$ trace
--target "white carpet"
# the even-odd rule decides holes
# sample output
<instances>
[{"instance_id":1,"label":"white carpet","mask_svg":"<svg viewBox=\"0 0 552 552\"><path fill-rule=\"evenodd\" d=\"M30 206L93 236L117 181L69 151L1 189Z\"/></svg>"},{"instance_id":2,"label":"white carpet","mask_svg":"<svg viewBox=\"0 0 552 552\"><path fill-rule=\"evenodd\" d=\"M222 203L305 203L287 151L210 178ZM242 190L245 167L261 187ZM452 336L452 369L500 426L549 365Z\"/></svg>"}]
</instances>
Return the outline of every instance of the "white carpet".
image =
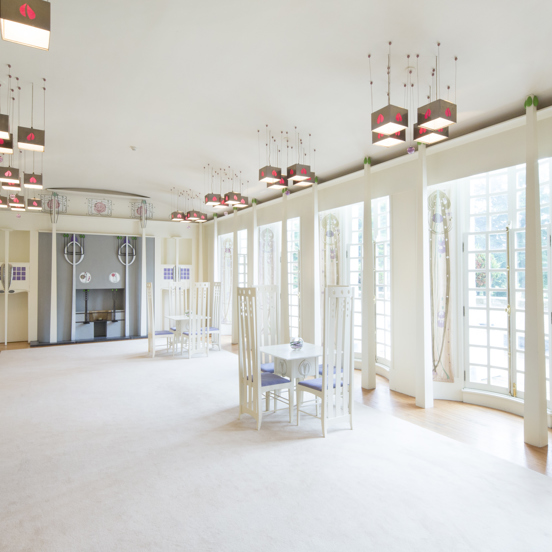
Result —
<instances>
[{"instance_id":1,"label":"white carpet","mask_svg":"<svg viewBox=\"0 0 552 552\"><path fill-rule=\"evenodd\" d=\"M300 427L288 424L286 410L265 418L260 433L249 416L237 421L237 357L227 352L213 352L208 359L144 358L146 340L0 352L0 550L8 552L267 551L425 551L542 551L552 549L552 479L359 404L356 409L355 431L348 430L346 422L321 439L319 421L304 416Z\"/></svg>"}]
</instances>

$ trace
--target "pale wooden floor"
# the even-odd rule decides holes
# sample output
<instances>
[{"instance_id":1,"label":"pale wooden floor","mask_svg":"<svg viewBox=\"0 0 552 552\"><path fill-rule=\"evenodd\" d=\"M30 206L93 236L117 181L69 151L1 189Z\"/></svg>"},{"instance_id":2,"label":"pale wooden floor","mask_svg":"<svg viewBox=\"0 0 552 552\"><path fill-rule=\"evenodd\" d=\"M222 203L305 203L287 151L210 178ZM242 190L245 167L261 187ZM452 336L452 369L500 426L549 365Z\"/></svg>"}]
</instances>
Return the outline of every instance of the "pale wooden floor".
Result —
<instances>
[{"instance_id":1,"label":"pale wooden floor","mask_svg":"<svg viewBox=\"0 0 552 552\"><path fill-rule=\"evenodd\" d=\"M415 406L415 398L390 390L388 379L377 375L376 390L366 390L361 388L361 375L359 370L355 371L356 399L364 404L458 441L474 446L478 449L526 467L538 472L552 477L552 446L537 448L525 444L523 438L523 418L515 415L492 409L454 401L436 400L433 409L423 409ZM222 336L222 348L237 354L237 345L232 345L229 336ZM549 428L549 445L552 445L552 430Z\"/></svg>"},{"instance_id":2,"label":"pale wooden floor","mask_svg":"<svg viewBox=\"0 0 552 552\"><path fill-rule=\"evenodd\" d=\"M515 415L492 409L453 401L436 400L434 408L424 409L416 407L414 398L390 390L388 381L381 376L377 376L376 390L362 390L360 371L356 371L356 399L362 403L445 436L473 446L481 450L552 477L552 446L552 430L549 430L549 446L540 449L523 443L523 418ZM221 336L222 349L238 354L238 345L232 345L230 336ZM7 349L18 349L29 347L28 343L9 343ZM0 351L7 348L2 343Z\"/></svg>"}]
</instances>

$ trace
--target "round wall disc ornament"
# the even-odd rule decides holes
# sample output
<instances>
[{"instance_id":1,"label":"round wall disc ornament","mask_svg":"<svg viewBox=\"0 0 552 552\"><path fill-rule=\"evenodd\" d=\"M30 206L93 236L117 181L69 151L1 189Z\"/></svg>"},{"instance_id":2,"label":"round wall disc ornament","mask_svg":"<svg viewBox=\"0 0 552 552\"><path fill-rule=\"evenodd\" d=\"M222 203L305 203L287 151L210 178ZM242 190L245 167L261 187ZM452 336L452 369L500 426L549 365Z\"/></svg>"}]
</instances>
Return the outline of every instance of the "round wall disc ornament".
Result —
<instances>
[{"instance_id":1,"label":"round wall disc ornament","mask_svg":"<svg viewBox=\"0 0 552 552\"><path fill-rule=\"evenodd\" d=\"M109 278L110 282L114 283L118 283L120 280L120 275L116 272L112 272L111 274L110 272Z\"/></svg>"},{"instance_id":2,"label":"round wall disc ornament","mask_svg":"<svg viewBox=\"0 0 552 552\"><path fill-rule=\"evenodd\" d=\"M91 274L87 272L83 272L79 275L79 279L81 283L86 284L84 283L89 283L91 280Z\"/></svg>"}]
</instances>

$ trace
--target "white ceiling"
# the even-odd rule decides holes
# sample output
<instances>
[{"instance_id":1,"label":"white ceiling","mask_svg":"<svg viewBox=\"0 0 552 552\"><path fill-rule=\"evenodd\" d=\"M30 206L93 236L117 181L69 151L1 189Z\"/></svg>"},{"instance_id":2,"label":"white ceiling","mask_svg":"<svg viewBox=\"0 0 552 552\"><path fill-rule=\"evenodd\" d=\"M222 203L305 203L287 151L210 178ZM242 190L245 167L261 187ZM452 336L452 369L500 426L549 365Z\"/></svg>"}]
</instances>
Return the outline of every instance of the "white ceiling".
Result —
<instances>
[{"instance_id":1,"label":"white ceiling","mask_svg":"<svg viewBox=\"0 0 552 552\"><path fill-rule=\"evenodd\" d=\"M459 123L450 131L453 137L523 113L523 101L530 92L538 94L542 106L552 104L551 37L552 3L530 0L404 1L301 0L270 1L109 0L80 1L53 0L51 49L44 52L0 41L1 79L4 84L9 62L24 86L22 123L27 123L29 83L47 77L47 152L43 161L46 186L109 189L146 195L168 203L172 186L202 188L204 164L243 170L244 177L252 182L249 197L267 197L266 185L255 182L258 168L257 131L267 123L278 133L296 126L306 134L311 133L317 150L316 171L322 180L359 169L366 154L376 162L405 153L403 146L384 151L371 145L368 53L373 54L374 110L385 105L387 41L392 40L392 101L402 104L407 53L420 55L420 80L426 95L438 39L441 43L441 90L454 83L454 55L459 56L457 94ZM35 126L41 128L42 98L38 95Z\"/></svg>"}]
</instances>

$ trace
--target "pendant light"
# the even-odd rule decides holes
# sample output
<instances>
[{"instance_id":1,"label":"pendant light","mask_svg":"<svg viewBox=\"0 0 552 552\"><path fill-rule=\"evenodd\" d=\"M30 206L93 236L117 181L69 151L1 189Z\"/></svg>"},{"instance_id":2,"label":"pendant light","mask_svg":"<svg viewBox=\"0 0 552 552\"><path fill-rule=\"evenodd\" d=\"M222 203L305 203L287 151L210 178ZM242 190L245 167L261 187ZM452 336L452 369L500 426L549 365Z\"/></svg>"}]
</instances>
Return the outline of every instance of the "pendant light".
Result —
<instances>
[{"instance_id":1,"label":"pendant light","mask_svg":"<svg viewBox=\"0 0 552 552\"><path fill-rule=\"evenodd\" d=\"M9 199L9 206L12 208L18 209L25 210L25 200L23 195L19 194L10 194Z\"/></svg>"},{"instance_id":2,"label":"pendant light","mask_svg":"<svg viewBox=\"0 0 552 552\"><path fill-rule=\"evenodd\" d=\"M437 43L438 51L436 63L435 85L436 93L436 99L425 105L418 108L418 125L429 130L437 130L445 128L457 122L457 107L455 103L439 98L440 92L440 43ZM456 67L457 57L455 57L455 76L456 74Z\"/></svg>"},{"instance_id":3,"label":"pendant light","mask_svg":"<svg viewBox=\"0 0 552 552\"><path fill-rule=\"evenodd\" d=\"M392 147L406 142L406 130L401 131L397 132L392 135L388 135L379 133L372 133L372 144L384 147Z\"/></svg>"},{"instance_id":4,"label":"pendant light","mask_svg":"<svg viewBox=\"0 0 552 552\"><path fill-rule=\"evenodd\" d=\"M32 197L34 198L29 198L27 201L27 208L28 210L32 210L41 211L42 209L42 200L37 198Z\"/></svg>"},{"instance_id":5,"label":"pendant light","mask_svg":"<svg viewBox=\"0 0 552 552\"><path fill-rule=\"evenodd\" d=\"M176 189L172 187L171 192L171 208L174 203L176 204L176 210L172 212L171 213L170 217L171 221L176 222L183 222L185 218L185 214L181 211L178 210L178 196L177 194L176 201L173 201L173 195L176 191Z\"/></svg>"},{"instance_id":6,"label":"pendant light","mask_svg":"<svg viewBox=\"0 0 552 552\"><path fill-rule=\"evenodd\" d=\"M304 163L302 166L306 167L308 170L304 178L300 180L293 180L291 177L290 180L297 186L303 187L310 186L314 183L315 176L314 171L311 170L310 165L307 165L307 153L303 151ZM311 136L309 133L309 162L310 160L310 146ZM302 141L301 144L302 147Z\"/></svg>"},{"instance_id":7,"label":"pendant light","mask_svg":"<svg viewBox=\"0 0 552 552\"><path fill-rule=\"evenodd\" d=\"M0 208L3 209L5 208L6 210L8 207L8 196L6 196L0 195Z\"/></svg>"},{"instance_id":8,"label":"pendant light","mask_svg":"<svg viewBox=\"0 0 552 552\"><path fill-rule=\"evenodd\" d=\"M185 210L187 207L188 200L190 200L192 204L192 209L187 211L186 214L186 220L188 221L195 222L197 221L199 217L197 212L194 212L193 207L193 199L192 195L188 192L186 194L186 201Z\"/></svg>"},{"instance_id":9,"label":"pendant light","mask_svg":"<svg viewBox=\"0 0 552 552\"><path fill-rule=\"evenodd\" d=\"M281 178L281 169L278 167L271 164L272 137L267 124L266 126L265 135L266 140L265 145L266 161L266 165L259 170L259 181L268 183L267 184L269 188L271 184L277 183ZM258 129L259 158L259 166L260 164L260 132Z\"/></svg>"},{"instance_id":10,"label":"pendant light","mask_svg":"<svg viewBox=\"0 0 552 552\"><path fill-rule=\"evenodd\" d=\"M210 206L216 206L220 204L221 199L220 195L213 192L205 194L205 205ZM211 169L208 163L208 172L207 172L210 183L211 190L214 190L212 185L213 181ZM205 166L204 169L205 172Z\"/></svg>"},{"instance_id":11,"label":"pendant light","mask_svg":"<svg viewBox=\"0 0 552 552\"><path fill-rule=\"evenodd\" d=\"M293 165L287 167L287 179L293 181L296 185L302 181L308 180L310 171L310 166L301 163L303 145L299 135L297 132L297 127L295 127L296 140L297 152L297 162Z\"/></svg>"},{"instance_id":12,"label":"pendant light","mask_svg":"<svg viewBox=\"0 0 552 552\"><path fill-rule=\"evenodd\" d=\"M243 188L243 184L242 180L241 171L240 172L240 203L236 204L235 207L242 209L246 208L249 206L249 202L248 197L244 196L241 192Z\"/></svg>"},{"instance_id":13,"label":"pendant light","mask_svg":"<svg viewBox=\"0 0 552 552\"><path fill-rule=\"evenodd\" d=\"M442 141L448 139L449 135L449 131L448 126L437 130L431 130L420 126L416 124L414 126L414 141L422 143L429 145L437 143Z\"/></svg>"},{"instance_id":14,"label":"pendant light","mask_svg":"<svg viewBox=\"0 0 552 552\"><path fill-rule=\"evenodd\" d=\"M206 213L202 212L203 211L193 209L193 214L195 218L195 221L199 223L207 222L207 217ZM195 196L195 198L192 198L192 208L194 204L194 199L197 199L199 204L201 204L201 193Z\"/></svg>"},{"instance_id":15,"label":"pendant light","mask_svg":"<svg viewBox=\"0 0 552 552\"><path fill-rule=\"evenodd\" d=\"M231 191L225 194L225 203L230 206L238 205L241 201L241 196L240 192ZM236 176L232 170L232 190L234 190L235 186L235 176ZM230 168L229 166L229 170L230 172Z\"/></svg>"},{"instance_id":16,"label":"pendant light","mask_svg":"<svg viewBox=\"0 0 552 552\"><path fill-rule=\"evenodd\" d=\"M19 0L2 0L0 3L0 22L2 37L3 40L48 51L50 39L50 3L42 0L23 0L25 3Z\"/></svg>"},{"instance_id":17,"label":"pendant light","mask_svg":"<svg viewBox=\"0 0 552 552\"><path fill-rule=\"evenodd\" d=\"M34 83L32 83L31 106L31 127L26 127L18 126L18 147L23 150L28 150L33 151L44 152L45 148L45 131L33 128L34 122ZM45 121L45 93L46 89L43 86L44 94L44 123Z\"/></svg>"},{"instance_id":18,"label":"pendant light","mask_svg":"<svg viewBox=\"0 0 552 552\"><path fill-rule=\"evenodd\" d=\"M219 172L217 173L219 177L220 193L220 203L214 206L215 208L219 209L223 209L228 207L227 203L226 205L225 198L223 193L224 185L224 180L225 180L222 175L223 169L219 169Z\"/></svg>"},{"instance_id":19,"label":"pendant light","mask_svg":"<svg viewBox=\"0 0 552 552\"><path fill-rule=\"evenodd\" d=\"M0 153L8 154L12 155L14 151L13 148L13 135L10 134L9 138L0 138Z\"/></svg>"},{"instance_id":20,"label":"pendant light","mask_svg":"<svg viewBox=\"0 0 552 552\"><path fill-rule=\"evenodd\" d=\"M389 42L389 47L387 69L387 73L388 89L387 93L388 105L376 111L371 113L371 124L372 132L380 135L395 135L395 141L392 146L402 142L400 133L408 128L408 110L391 104L390 97L390 77L391 69L390 52L391 42ZM384 145L385 140L379 138L373 139L372 144ZM370 74L371 72L371 60L370 62ZM388 144L386 147L390 147Z\"/></svg>"},{"instance_id":21,"label":"pendant light","mask_svg":"<svg viewBox=\"0 0 552 552\"><path fill-rule=\"evenodd\" d=\"M10 166L6 167L2 167L0 170L0 182L2 182L2 187L5 189L15 190L19 191L21 189L20 185L19 174L19 169L11 167L11 160L10 162Z\"/></svg>"},{"instance_id":22,"label":"pendant light","mask_svg":"<svg viewBox=\"0 0 552 552\"><path fill-rule=\"evenodd\" d=\"M8 78L7 102L6 106L7 110L7 114L1 114L1 94L0 97L0 139L9 140L10 138L10 123L9 116L10 104L9 97L10 99L11 77L9 73ZM11 65L8 64L9 72L11 74ZM0 91L1 89L1 83L0 85Z\"/></svg>"},{"instance_id":23,"label":"pendant light","mask_svg":"<svg viewBox=\"0 0 552 552\"><path fill-rule=\"evenodd\" d=\"M43 189L42 174L35 174L35 154L33 151L33 170L31 174L29 174L25 171L24 173L23 184L25 188L36 189ZM25 167L26 165L26 160L25 153L23 153L25 161Z\"/></svg>"}]
</instances>

